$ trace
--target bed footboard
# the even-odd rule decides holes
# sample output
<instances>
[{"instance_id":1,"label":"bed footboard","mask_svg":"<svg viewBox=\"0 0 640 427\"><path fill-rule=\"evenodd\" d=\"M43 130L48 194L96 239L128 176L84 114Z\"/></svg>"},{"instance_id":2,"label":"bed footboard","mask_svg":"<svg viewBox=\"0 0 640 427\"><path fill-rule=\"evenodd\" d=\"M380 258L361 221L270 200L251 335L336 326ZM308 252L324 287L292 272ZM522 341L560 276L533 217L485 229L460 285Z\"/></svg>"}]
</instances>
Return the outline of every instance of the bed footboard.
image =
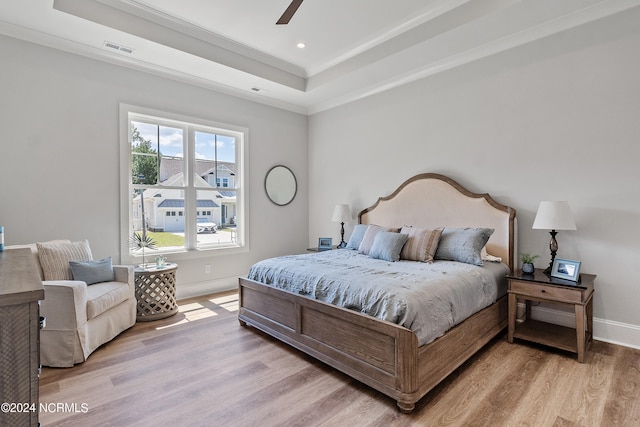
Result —
<instances>
[{"instance_id":1,"label":"bed footboard","mask_svg":"<svg viewBox=\"0 0 640 427\"><path fill-rule=\"evenodd\" d=\"M406 328L349 310L268 286L246 278L239 278L239 317L240 324L253 326L337 369L396 400L399 408L406 413L414 409L415 403L503 330L507 324L507 297L502 297L497 302L475 314L432 343L418 347L416 334Z\"/></svg>"},{"instance_id":2,"label":"bed footboard","mask_svg":"<svg viewBox=\"0 0 640 427\"><path fill-rule=\"evenodd\" d=\"M383 393L396 400L400 409L406 412L413 410L415 403L420 399L418 379L418 349L417 338L413 332L403 327L349 310L307 298L244 278L239 278L239 320L241 324L249 324L306 353Z\"/></svg>"}]
</instances>

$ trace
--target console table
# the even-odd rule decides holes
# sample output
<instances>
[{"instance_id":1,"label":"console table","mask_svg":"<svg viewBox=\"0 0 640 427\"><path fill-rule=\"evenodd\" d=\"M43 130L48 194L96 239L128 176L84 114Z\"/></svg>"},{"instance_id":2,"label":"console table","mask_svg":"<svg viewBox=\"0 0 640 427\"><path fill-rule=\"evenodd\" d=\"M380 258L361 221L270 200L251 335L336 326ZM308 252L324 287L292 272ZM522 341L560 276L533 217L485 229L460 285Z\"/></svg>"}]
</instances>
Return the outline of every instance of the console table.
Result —
<instances>
[{"instance_id":1,"label":"console table","mask_svg":"<svg viewBox=\"0 0 640 427\"><path fill-rule=\"evenodd\" d=\"M135 294L137 302L137 321L148 321L161 319L175 315L178 311L178 306L176 298L175 280L175 274L178 267L176 263L169 263L161 267L151 267L141 268L139 267L134 270L135 282Z\"/></svg>"},{"instance_id":2,"label":"console table","mask_svg":"<svg viewBox=\"0 0 640 427\"><path fill-rule=\"evenodd\" d=\"M0 253L0 343L0 395L3 407L0 413L0 426L37 426L39 406L39 326L40 326L38 301L44 299L44 289L38 273L38 269L30 249L8 249Z\"/></svg>"}]
</instances>

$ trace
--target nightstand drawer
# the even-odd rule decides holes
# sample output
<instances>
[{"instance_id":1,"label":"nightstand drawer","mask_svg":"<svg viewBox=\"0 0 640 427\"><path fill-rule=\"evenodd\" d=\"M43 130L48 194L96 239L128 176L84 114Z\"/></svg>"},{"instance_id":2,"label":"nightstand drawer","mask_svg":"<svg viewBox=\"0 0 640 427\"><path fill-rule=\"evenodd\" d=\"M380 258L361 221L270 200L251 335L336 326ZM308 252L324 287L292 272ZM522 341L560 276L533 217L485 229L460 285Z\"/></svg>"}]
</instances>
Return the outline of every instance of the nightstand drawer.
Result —
<instances>
[{"instance_id":1,"label":"nightstand drawer","mask_svg":"<svg viewBox=\"0 0 640 427\"><path fill-rule=\"evenodd\" d=\"M565 287L556 287L545 285L541 285L530 282L523 282L511 280L509 289L521 295L545 299L565 301L568 302L582 302L582 289L573 289Z\"/></svg>"}]
</instances>

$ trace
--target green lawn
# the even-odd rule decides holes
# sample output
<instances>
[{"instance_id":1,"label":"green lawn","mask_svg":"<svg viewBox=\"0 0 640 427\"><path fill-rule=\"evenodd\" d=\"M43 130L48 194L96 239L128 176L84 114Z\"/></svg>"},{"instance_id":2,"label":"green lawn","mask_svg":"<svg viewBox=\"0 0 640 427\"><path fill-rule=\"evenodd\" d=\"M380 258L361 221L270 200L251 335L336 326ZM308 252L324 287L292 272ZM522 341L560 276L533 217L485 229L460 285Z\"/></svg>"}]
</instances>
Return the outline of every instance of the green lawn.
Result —
<instances>
[{"instance_id":1,"label":"green lawn","mask_svg":"<svg viewBox=\"0 0 640 427\"><path fill-rule=\"evenodd\" d=\"M148 237L152 238L156 243L156 248L167 247L173 247L177 246L180 247L184 246L185 242L183 236L178 235L168 232L157 232L147 231L146 233ZM234 228L220 228L217 232L228 233L236 230Z\"/></svg>"},{"instance_id":2,"label":"green lawn","mask_svg":"<svg viewBox=\"0 0 640 427\"><path fill-rule=\"evenodd\" d=\"M157 247L180 246L184 246L184 237L167 232L155 232L147 231L147 235L152 238L157 242L156 245Z\"/></svg>"}]
</instances>

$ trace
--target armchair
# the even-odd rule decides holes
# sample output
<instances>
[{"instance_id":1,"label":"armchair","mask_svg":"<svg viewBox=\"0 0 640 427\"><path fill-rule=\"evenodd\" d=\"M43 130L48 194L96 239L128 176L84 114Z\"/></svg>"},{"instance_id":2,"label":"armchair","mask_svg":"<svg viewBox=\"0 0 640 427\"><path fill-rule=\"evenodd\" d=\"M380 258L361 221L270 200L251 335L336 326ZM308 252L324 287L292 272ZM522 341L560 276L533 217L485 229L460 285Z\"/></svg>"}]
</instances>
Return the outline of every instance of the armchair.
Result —
<instances>
[{"instance_id":1,"label":"armchair","mask_svg":"<svg viewBox=\"0 0 640 427\"><path fill-rule=\"evenodd\" d=\"M90 354L100 346L135 324L136 318L136 300L134 290L134 275L132 266L113 266L113 280L88 285L85 281L73 280L68 264L70 260L91 261L91 253L87 242L71 242L67 240L25 245L30 248L38 266L40 276L43 281L45 299L40 302L40 315L46 317L46 325L40 332L40 352L42 365L53 367L70 367L77 363L84 362ZM46 280L52 278L61 280Z\"/></svg>"}]
</instances>

